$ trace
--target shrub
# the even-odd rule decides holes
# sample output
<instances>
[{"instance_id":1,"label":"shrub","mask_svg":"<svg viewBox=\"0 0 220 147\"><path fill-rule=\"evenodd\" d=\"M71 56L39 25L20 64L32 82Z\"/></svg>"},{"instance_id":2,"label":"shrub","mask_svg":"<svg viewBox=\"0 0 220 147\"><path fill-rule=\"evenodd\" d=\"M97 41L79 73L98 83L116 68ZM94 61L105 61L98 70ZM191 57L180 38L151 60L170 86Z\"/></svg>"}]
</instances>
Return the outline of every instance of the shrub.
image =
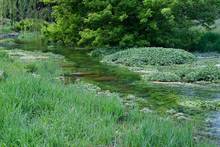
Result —
<instances>
[{"instance_id":1,"label":"shrub","mask_svg":"<svg viewBox=\"0 0 220 147\"><path fill-rule=\"evenodd\" d=\"M220 79L220 69L217 67L213 65L208 65L208 66L200 68L191 68L191 71L189 67L187 70L184 71L188 71L188 73L184 73L186 74L183 76L182 75L182 80L185 81L189 82L202 81L216 81Z\"/></svg>"},{"instance_id":2,"label":"shrub","mask_svg":"<svg viewBox=\"0 0 220 147\"><path fill-rule=\"evenodd\" d=\"M198 80L213 81L220 79L220 69L218 67L211 65L208 66L199 71L199 73Z\"/></svg>"},{"instance_id":3,"label":"shrub","mask_svg":"<svg viewBox=\"0 0 220 147\"><path fill-rule=\"evenodd\" d=\"M201 39L198 45L199 50L198 48L198 50L203 52L214 51L220 52L220 33L209 32L205 34Z\"/></svg>"},{"instance_id":4,"label":"shrub","mask_svg":"<svg viewBox=\"0 0 220 147\"><path fill-rule=\"evenodd\" d=\"M112 54L108 56L104 57L103 61L109 63L122 64L128 66L137 66L154 65L159 65L163 66L177 64L182 64L191 62L195 60L195 56L183 50L179 49L165 48L160 48L153 47L149 48L132 48Z\"/></svg>"},{"instance_id":5,"label":"shrub","mask_svg":"<svg viewBox=\"0 0 220 147\"><path fill-rule=\"evenodd\" d=\"M34 19L26 19L22 20L20 22L16 23L14 29L17 31L41 31L41 29L45 26L47 26L47 22L43 21L44 20Z\"/></svg>"},{"instance_id":6,"label":"shrub","mask_svg":"<svg viewBox=\"0 0 220 147\"><path fill-rule=\"evenodd\" d=\"M193 71L185 75L185 77L183 77L183 80L187 82L196 82L198 77L198 72Z\"/></svg>"},{"instance_id":7,"label":"shrub","mask_svg":"<svg viewBox=\"0 0 220 147\"><path fill-rule=\"evenodd\" d=\"M147 78L151 81L155 81L166 82L176 82L181 80L181 78L177 75L174 73L166 72L162 72L160 73L156 73L152 74Z\"/></svg>"},{"instance_id":8,"label":"shrub","mask_svg":"<svg viewBox=\"0 0 220 147\"><path fill-rule=\"evenodd\" d=\"M169 82L192 82L201 81L218 82L220 79L220 68L219 68L214 65L208 65L204 67L186 66L179 66L174 69L168 71L168 70L157 72L152 74L148 76L148 75L143 78L146 80L152 81Z\"/></svg>"},{"instance_id":9,"label":"shrub","mask_svg":"<svg viewBox=\"0 0 220 147\"><path fill-rule=\"evenodd\" d=\"M124 49L116 48L99 48L92 50L90 54L91 56L96 57L103 57L117 52L122 50Z\"/></svg>"},{"instance_id":10,"label":"shrub","mask_svg":"<svg viewBox=\"0 0 220 147\"><path fill-rule=\"evenodd\" d=\"M195 1L191 0L184 1L178 0L123 0L119 1L115 0L62 0L43 0L50 3L53 7L53 15L55 19L55 24L49 25L45 32L48 36L50 38L55 41L61 41L67 45L71 45L79 47L110 47L119 46L125 48L129 47L156 46L176 47L178 46L187 47L197 42L198 37L197 32L192 31L191 27L195 26L196 21L198 25L206 24L210 24L217 18L219 10L219 0L199 0Z\"/></svg>"}]
</instances>

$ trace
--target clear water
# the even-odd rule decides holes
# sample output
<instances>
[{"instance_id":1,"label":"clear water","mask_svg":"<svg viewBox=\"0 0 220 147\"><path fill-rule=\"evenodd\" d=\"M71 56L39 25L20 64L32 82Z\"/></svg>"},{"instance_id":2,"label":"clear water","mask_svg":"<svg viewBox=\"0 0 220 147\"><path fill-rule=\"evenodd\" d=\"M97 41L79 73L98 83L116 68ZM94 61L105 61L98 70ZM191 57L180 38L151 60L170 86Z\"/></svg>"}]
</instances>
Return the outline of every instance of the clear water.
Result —
<instances>
[{"instance_id":1,"label":"clear water","mask_svg":"<svg viewBox=\"0 0 220 147\"><path fill-rule=\"evenodd\" d=\"M220 99L220 87L216 86L211 86L203 85L198 87L181 85L177 86L173 86L157 84L145 83L140 82L140 77L138 74L134 73L122 68L117 67L104 64L99 62L99 59L89 56L87 50L77 50L73 48L57 47L50 47L31 45L27 45L23 44L23 45L14 44L10 46L5 45L8 49L12 49L16 48L24 50L41 50L44 52L52 52L56 54L60 54L66 57L69 62L68 64L62 65L63 69L66 74L65 75L66 82L70 83L75 81L77 79L81 79L95 84L105 90L109 90L112 92L116 92L120 93L124 96L130 94L147 99L151 97L152 94L158 94L161 98L169 96L170 94L181 95L189 97L199 97L202 99L209 100ZM210 128L209 130L211 134L220 138L220 113L214 113L211 118L210 124Z\"/></svg>"}]
</instances>

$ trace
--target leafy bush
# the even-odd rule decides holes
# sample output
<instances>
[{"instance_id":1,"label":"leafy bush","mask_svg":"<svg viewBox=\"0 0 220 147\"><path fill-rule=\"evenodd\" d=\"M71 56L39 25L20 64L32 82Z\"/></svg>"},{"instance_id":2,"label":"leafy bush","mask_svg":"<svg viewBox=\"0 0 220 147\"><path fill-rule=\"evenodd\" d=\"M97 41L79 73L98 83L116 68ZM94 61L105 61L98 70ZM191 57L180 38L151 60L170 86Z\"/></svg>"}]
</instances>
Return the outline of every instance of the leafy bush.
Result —
<instances>
[{"instance_id":1,"label":"leafy bush","mask_svg":"<svg viewBox=\"0 0 220 147\"><path fill-rule=\"evenodd\" d=\"M191 62L195 60L195 56L193 55L192 54L180 49L164 48L159 48L153 47L151 48L133 48L118 52L105 57L104 57L103 61L109 63L122 64L128 66L137 66L154 65L159 65L163 66L177 64L182 64Z\"/></svg>"},{"instance_id":2,"label":"leafy bush","mask_svg":"<svg viewBox=\"0 0 220 147\"><path fill-rule=\"evenodd\" d=\"M220 70L217 66L213 65L207 65L204 67L192 67L182 66L181 68L175 69L177 70L173 72L182 79L180 80L182 81L188 82L205 81L218 81L220 78Z\"/></svg>"},{"instance_id":3,"label":"leafy bush","mask_svg":"<svg viewBox=\"0 0 220 147\"><path fill-rule=\"evenodd\" d=\"M199 0L195 1L191 0L124 0L119 1L115 0L77 0L46 0L44 1L52 4L53 8L53 15L55 18L55 24L50 24L48 28L45 31L49 38L56 41L60 41L65 44L82 47L110 47L119 46L124 48L133 47L153 46L174 47L187 47L193 44L197 41L198 36L196 30L195 32L190 29L194 26L196 21L198 25L211 24L217 18L219 11L219 0Z\"/></svg>"},{"instance_id":4,"label":"leafy bush","mask_svg":"<svg viewBox=\"0 0 220 147\"><path fill-rule=\"evenodd\" d=\"M21 22L16 23L14 29L17 31L41 31L41 30L43 27L48 25L48 23L42 20L36 19L25 19L23 20L19 21Z\"/></svg>"},{"instance_id":5,"label":"leafy bush","mask_svg":"<svg viewBox=\"0 0 220 147\"><path fill-rule=\"evenodd\" d=\"M199 69L198 80L199 81L203 80L208 81L214 81L220 79L220 69L218 67L211 65L208 66L200 70Z\"/></svg>"},{"instance_id":6,"label":"leafy bush","mask_svg":"<svg viewBox=\"0 0 220 147\"><path fill-rule=\"evenodd\" d=\"M220 69L217 67L213 65L209 65L206 67L200 68L196 70L196 69L193 70L187 74L185 75L187 76L183 77L183 80L190 82L201 81L215 81L220 80Z\"/></svg>"},{"instance_id":7,"label":"leafy bush","mask_svg":"<svg viewBox=\"0 0 220 147\"><path fill-rule=\"evenodd\" d=\"M198 50L204 52L211 51L215 51L220 52L220 33L209 32L205 34L201 39L198 45Z\"/></svg>"},{"instance_id":8,"label":"leafy bush","mask_svg":"<svg viewBox=\"0 0 220 147\"><path fill-rule=\"evenodd\" d=\"M214 65L207 65L204 67L200 67L192 66L186 65L188 66L179 66L175 67L172 69L169 68L164 70L165 69L157 70L161 72L156 72L152 74L143 76L143 79L146 80L151 81L170 82L192 82L201 81L218 82L220 79L220 68Z\"/></svg>"},{"instance_id":9,"label":"leafy bush","mask_svg":"<svg viewBox=\"0 0 220 147\"><path fill-rule=\"evenodd\" d=\"M150 81L154 81L167 82L176 82L181 80L181 78L177 75L175 73L165 72L161 72L159 73L155 73L150 75L148 78Z\"/></svg>"},{"instance_id":10,"label":"leafy bush","mask_svg":"<svg viewBox=\"0 0 220 147\"><path fill-rule=\"evenodd\" d=\"M91 56L96 57L103 57L117 52L122 50L124 49L118 48L99 48L92 50L90 54Z\"/></svg>"}]
</instances>

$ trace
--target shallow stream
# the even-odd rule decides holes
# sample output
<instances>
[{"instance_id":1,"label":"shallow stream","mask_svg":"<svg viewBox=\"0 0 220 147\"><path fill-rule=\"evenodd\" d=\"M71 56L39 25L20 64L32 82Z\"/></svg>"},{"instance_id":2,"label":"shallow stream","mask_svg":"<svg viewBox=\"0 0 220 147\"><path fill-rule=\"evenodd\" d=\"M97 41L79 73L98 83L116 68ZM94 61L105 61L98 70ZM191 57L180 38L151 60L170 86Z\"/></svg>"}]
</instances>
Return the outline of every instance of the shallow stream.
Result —
<instances>
[{"instance_id":1,"label":"shallow stream","mask_svg":"<svg viewBox=\"0 0 220 147\"><path fill-rule=\"evenodd\" d=\"M194 97L198 97L203 100L213 100L220 99L220 89L219 85L196 85L198 86L190 85L172 85L162 84L144 83L140 81L140 76L136 73L131 72L126 69L121 68L104 64L99 62L99 59L92 57L88 55L88 51L82 50L76 50L72 48L56 47L42 47L33 45L13 45L6 48L11 49L15 48L25 50L39 50L40 47L43 52L51 52L65 56L68 61L68 64L63 64L62 66L65 73L65 81L68 83L74 82L77 79L81 79L94 84L97 85L104 90L108 90L112 92L117 92L124 96L130 95L134 95L136 97L140 97L146 99L150 98L152 94L157 94L162 97L166 97L171 94L184 96L192 98ZM220 139L220 112L214 112L210 115L209 122L209 133L216 137Z\"/></svg>"}]
</instances>

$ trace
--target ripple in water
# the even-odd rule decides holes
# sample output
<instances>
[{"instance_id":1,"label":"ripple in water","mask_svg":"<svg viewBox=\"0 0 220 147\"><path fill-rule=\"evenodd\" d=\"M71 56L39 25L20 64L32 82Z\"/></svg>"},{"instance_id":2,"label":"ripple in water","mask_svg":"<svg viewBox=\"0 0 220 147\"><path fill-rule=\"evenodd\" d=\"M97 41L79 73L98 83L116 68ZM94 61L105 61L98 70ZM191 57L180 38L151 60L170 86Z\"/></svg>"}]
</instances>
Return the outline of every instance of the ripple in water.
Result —
<instances>
[{"instance_id":1,"label":"ripple in water","mask_svg":"<svg viewBox=\"0 0 220 147\"><path fill-rule=\"evenodd\" d=\"M214 113L209 117L208 122L209 126L208 127L208 131L210 134L212 136L219 139L220 137L220 112L216 112ZM218 142L220 143L220 139Z\"/></svg>"}]
</instances>

